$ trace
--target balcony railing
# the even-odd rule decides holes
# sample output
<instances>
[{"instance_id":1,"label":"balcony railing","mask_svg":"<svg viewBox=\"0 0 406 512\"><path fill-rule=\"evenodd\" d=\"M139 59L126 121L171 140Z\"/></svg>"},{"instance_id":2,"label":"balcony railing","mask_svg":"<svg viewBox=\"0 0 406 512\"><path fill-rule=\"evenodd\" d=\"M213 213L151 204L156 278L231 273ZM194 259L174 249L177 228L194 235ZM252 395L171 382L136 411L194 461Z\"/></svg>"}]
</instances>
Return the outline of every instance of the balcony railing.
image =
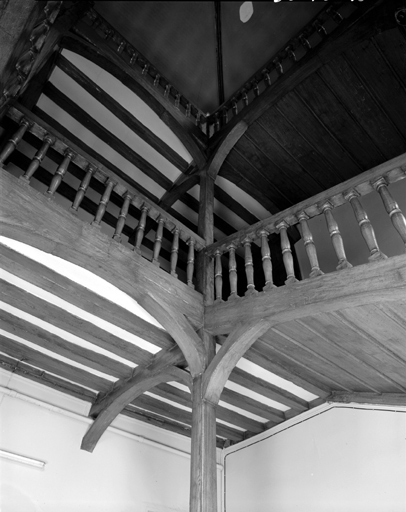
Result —
<instances>
[{"instance_id":1,"label":"balcony railing","mask_svg":"<svg viewBox=\"0 0 406 512\"><path fill-rule=\"evenodd\" d=\"M254 282L254 263L251 247L252 242L260 242L262 258L262 269L265 280L264 292L271 292L275 287L272 278L272 264L268 236L273 233L280 234L283 261L287 276L285 285L293 285L298 282L294 270L294 265L290 242L287 233L289 227L299 225L311 270L308 278L315 278L323 274L318 261L317 249L307 220L320 215L324 215L331 241L337 260L336 271L352 267L346 256L343 239L333 213L336 208L348 202L351 206L363 238L368 249L370 262L388 258L379 248L374 229L360 200L361 196L374 192L378 193L396 232L406 246L406 220L401 210L388 189L388 185L406 177L406 153L397 157L358 176L253 225L206 248L207 254L215 259L215 301L223 300L223 282L226 278L222 265L222 255L228 254L228 277L230 289L229 300L237 297L237 277L236 250L244 248L245 270L247 281L246 296L258 294Z\"/></svg>"},{"instance_id":2,"label":"balcony railing","mask_svg":"<svg viewBox=\"0 0 406 512\"><path fill-rule=\"evenodd\" d=\"M119 244L122 240L123 229L131 216L130 207L135 207L137 213L140 213L135 233L134 251L141 256L143 244L152 243L144 237L147 221L155 226L155 238L152 249L152 263L160 267L159 258L162 246L164 227L172 233L172 241L170 251L170 274L177 279L178 275L179 240L183 240L187 245L186 281L189 287L194 287L195 263L195 252L201 251L205 246L204 240L165 211L151 201L127 182L119 177L95 159L88 155L23 107L17 105L9 109L7 116L20 125L17 131L7 142L0 153L0 168L22 141L25 134L29 132L43 142L20 179L27 183L33 178L50 147L64 157L62 161L56 170L45 194L50 198L54 197L69 169L72 162L84 172L80 185L76 191L70 210L73 214L77 213L89 187L91 180L96 180L102 184L104 189L93 220L90 224L99 228L105 214L113 191L122 197L121 207L115 227L113 238Z\"/></svg>"}]
</instances>

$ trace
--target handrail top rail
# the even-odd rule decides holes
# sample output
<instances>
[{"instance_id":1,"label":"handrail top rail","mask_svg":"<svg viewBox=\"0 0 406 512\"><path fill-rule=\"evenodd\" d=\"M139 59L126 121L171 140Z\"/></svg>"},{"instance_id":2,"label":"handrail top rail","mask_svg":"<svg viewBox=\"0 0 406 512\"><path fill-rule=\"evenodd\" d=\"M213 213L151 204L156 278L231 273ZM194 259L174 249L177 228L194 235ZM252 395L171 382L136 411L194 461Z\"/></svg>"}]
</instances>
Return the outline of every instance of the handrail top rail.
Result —
<instances>
[{"instance_id":1,"label":"handrail top rail","mask_svg":"<svg viewBox=\"0 0 406 512\"><path fill-rule=\"evenodd\" d=\"M23 118L27 118L33 124L29 127L29 131L42 140L46 135L50 135L54 137L55 141L51 147L59 153L64 155L67 149L72 150L75 155L72 160L77 166L84 170L88 169L90 163L95 169L93 176L100 182L105 183L110 180L114 183L114 191L121 196L132 195L131 204L139 209L145 204L148 208L148 216L157 221L162 217L165 221L165 225L171 232L177 227L180 231L180 238L187 243L191 238L195 243L195 248L198 252L207 246L204 239L183 224L140 192L101 163L57 131L48 124L19 103L14 102L7 112L7 116L17 123Z\"/></svg>"},{"instance_id":2,"label":"handrail top rail","mask_svg":"<svg viewBox=\"0 0 406 512\"><path fill-rule=\"evenodd\" d=\"M366 195L374 190L373 183L380 178L384 177L389 185L406 177L406 152L398 156L339 184L314 196L258 222L206 247L205 251L209 256L213 256L217 252L223 253L227 251L231 244L238 246L242 244L244 240L248 239L253 240L259 238L262 230L268 233L278 233L277 226L284 221L289 227L299 223L298 214L303 212L310 218L320 215L322 212L321 206L328 201L333 209L347 202L345 195L349 192L353 190L361 196Z\"/></svg>"}]
</instances>

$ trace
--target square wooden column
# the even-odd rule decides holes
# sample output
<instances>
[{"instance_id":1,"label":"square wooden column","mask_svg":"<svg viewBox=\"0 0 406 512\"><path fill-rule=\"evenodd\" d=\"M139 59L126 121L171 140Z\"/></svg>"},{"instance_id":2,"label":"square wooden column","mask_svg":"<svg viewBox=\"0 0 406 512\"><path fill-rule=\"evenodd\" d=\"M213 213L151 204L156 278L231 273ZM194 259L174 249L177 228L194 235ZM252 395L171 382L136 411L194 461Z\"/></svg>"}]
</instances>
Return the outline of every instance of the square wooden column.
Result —
<instances>
[{"instance_id":1,"label":"square wooden column","mask_svg":"<svg viewBox=\"0 0 406 512\"><path fill-rule=\"evenodd\" d=\"M202 393L202 376L198 376L193 380L192 405L191 473L190 498L190 512L217 512L216 434L216 416L215 405L204 400ZM213 244L214 181L203 169L200 178L200 200L198 234L204 238L207 244ZM214 299L214 264L212 259L201 253L198 260L197 288L203 295L205 305L212 304ZM215 354L215 338L203 329L198 332L206 349L206 368Z\"/></svg>"}]
</instances>

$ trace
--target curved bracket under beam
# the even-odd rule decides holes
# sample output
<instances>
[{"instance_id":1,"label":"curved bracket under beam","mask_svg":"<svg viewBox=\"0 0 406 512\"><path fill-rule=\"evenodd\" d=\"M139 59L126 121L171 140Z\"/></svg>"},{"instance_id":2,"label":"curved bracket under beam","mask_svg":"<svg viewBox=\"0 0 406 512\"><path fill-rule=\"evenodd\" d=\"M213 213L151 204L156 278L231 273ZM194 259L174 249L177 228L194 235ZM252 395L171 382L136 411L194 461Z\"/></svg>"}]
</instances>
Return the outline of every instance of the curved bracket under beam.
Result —
<instances>
[{"instance_id":1,"label":"curved bracket under beam","mask_svg":"<svg viewBox=\"0 0 406 512\"><path fill-rule=\"evenodd\" d=\"M183 314L173 309L148 293L138 299L138 303L149 313L160 322L160 323L171 336L182 351L192 376L195 377L203 373L205 366L205 350L202 341L186 318Z\"/></svg>"},{"instance_id":2,"label":"curved bracket under beam","mask_svg":"<svg viewBox=\"0 0 406 512\"><path fill-rule=\"evenodd\" d=\"M97 443L105 431L112 422L124 408L142 394L160 384L170 381L182 381L190 385L188 373L174 366L165 368L151 369L138 367L134 376L115 391L106 397L99 403L95 404L90 411L90 415L95 414L94 409L100 411L97 417L85 435L82 441L81 449L92 453Z\"/></svg>"},{"instance_id":3,"label":"curved bracket under beam","mask_svg":"<svg viewBox=\"0 0 406 512\"><path fill-rule=\"evenodd\" d=\"M262 319L243 324L237 325L230 333L217 354L212 360L203 377L202 395L205 400L216 405L220 398L221 394L230 374L239 360L258 338L268 331L270 327L269 321Z\"/></svg>"},{"instance_id":4,"label":"curved bracket under beam","mask_svg":"<svg viewBox=\"0 0 406 512\"><path fill-rule=\"evenodd\" d=\"M207 174L215 180L220 169L224 161L232 149L248 128L248 124L243 120L242 120L233 127L217 145L214 149L208 163L207 168Z\"/></svg>"}]
</instances>

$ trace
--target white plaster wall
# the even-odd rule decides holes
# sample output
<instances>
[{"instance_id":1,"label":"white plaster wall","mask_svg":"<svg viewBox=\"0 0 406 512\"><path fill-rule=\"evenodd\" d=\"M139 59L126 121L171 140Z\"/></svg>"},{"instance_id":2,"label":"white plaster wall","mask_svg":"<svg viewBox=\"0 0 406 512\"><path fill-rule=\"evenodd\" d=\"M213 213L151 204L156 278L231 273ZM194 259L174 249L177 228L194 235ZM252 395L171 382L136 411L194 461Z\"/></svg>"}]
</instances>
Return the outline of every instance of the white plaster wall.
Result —
<instances>
[{"instance_id":1,"label":"white plaster wall","mask_svg":"<svg viewBox=\"0 0 406 512\"><path fill-rule=\"evenodd\" d=\"M128 418L119 418L113 425L131 436L123 435L111 430L105 433L92 454L80 450L81 439L90 425L83 418L67 416L21 399L0 393L0 449L46 462L45 469L40 469L5 459L0 457L0 496L1 512L121 512L185 512L189 509L190 458L183 453L177 453L138 441L130 435L135 434L184 452L190 452L190 439L142 423ZM0 382L3 386L78 414L86 416L88 404L0 370Z\"/></svg>"},{"instance_id":2,"label":"white plaster wall","mask_svg":"<svg viewBox=\"0 0 406 512\"><path fill-rule=\"evenodd\" d=\"M333 408L286 429L273 430L254 438L243 449L233 448L226 450L225 465L226 512L380 512L406 512L406 411L370 410L346 408Z\"/></svg>"}]
</instances>

